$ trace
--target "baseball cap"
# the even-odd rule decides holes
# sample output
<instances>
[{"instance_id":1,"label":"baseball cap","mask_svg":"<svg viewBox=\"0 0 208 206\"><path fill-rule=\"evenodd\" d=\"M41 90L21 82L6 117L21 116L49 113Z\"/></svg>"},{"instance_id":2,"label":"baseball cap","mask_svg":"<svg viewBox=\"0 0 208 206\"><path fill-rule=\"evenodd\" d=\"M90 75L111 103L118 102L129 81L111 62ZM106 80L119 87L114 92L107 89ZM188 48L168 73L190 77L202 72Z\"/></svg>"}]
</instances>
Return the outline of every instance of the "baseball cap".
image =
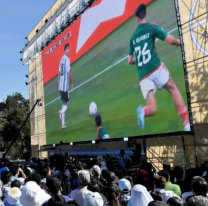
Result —
<instances>
[{"instance_id":1,"label":"baseball cap","mask_svg":"<svg viewBox=\"0 0 208 206\"><path fill-rule=\"evenodd\" d=\"M146 13L146 6L143 2L142 4L140 4L137 8L135 12L135 15L141 19L143 19L145 17Z\"/></svg>"},{"instance_id":2,"label":"baseball cap","mask_svg":"<svg viewBox=\"0 0 208 206\"><path fill-rule=\"evenodd\" d=\"M103 157L101 156L97 156L97 160L100 162L104 161L103 160Z\"/></svg>"},{"instance_id":3,"label":"baseball cap","mask_svg":"<svg viewBox=\"0 0 208 206\"><path fill-rule=\"evenodd\" d=\"M104 201L101 195L97 192L89 192L86 196L84 200L84 206L102 206L104 205Z\"/></svg>"},{"instance_id":4,"label":"baseball cap","mask_svg":"<svg viewBox=\"0 0 208 206\"><path fill-rule=\"evenodd\" d=\"M120 180L119 181L119 188L122 193L127 193L131 190L131 186L130 182L126 179L122 179Z\"/></svg>"},{"instance_id":5,"label":"baseball cap","mask_svg":"<svg viewBox=\"0 0 208 206\"><path fill-rule=\"evenodd\" d=\"M153 201L149 203L148 206L169 206L167 204L161 201Z\"/></svg>"},{"instance_id":6,"label":"baseball cap","mask_svg":"<svg viewBox=\"0 0 208 206\"><path fill-rule=\"evenodd\" d=\"M5 198L5 206L16 205L20 203L20 200L19 199L21 195L21 192L19 188L15 187L9 189Z\"/></svg>"},{"instance_id":7,"label":"baseball cap","mask_svg":"<svg viewBox=\"0 0 208 206\"><path fill-rule=\"evenodd\" d=\"M81 184L86 185L90 183L90 173L88 171L84 170L80 170L79 172L78 170L78 178Z\"/></svg>"}]
</instances>

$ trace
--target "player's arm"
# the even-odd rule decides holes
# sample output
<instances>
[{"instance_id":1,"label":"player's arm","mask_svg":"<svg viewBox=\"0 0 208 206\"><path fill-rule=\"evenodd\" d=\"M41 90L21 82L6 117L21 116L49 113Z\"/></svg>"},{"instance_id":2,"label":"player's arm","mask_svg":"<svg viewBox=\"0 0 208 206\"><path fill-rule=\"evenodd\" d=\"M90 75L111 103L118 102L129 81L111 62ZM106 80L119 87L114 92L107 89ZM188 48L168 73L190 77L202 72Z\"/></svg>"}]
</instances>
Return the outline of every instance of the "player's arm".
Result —
<instances>
[{"instance_id":1,"label":"player's arm","mask_svg":"<svg viewBox=\"0 0 208 206\"><path fill-rule=\"evenodd\" d=\"M180 39L175 38L173 35L168 34L165 39L165 43L166 42L172 45L180 46Z\"/></svg>"},{"instance_id":2,"label":"player's arm","mask_svg":"<svg viewBox=\"0 0 208 206\"><path fill-rule=\"evenodd\" d=\"M68 73L68 77L70 82L71 88L73 88L72 75L70 70Z\"/></svg>"},{"instance_id":3,"label":"player's arm","mask_svg":"<svg viewBox=\"0 0 208 206\"><path fill-rule=\"evenodd\" d=\"M133 65L135 65L136 61L133 56L134 55L129 55L128 58L128 64Z\"/></svg>"}]
</instances>

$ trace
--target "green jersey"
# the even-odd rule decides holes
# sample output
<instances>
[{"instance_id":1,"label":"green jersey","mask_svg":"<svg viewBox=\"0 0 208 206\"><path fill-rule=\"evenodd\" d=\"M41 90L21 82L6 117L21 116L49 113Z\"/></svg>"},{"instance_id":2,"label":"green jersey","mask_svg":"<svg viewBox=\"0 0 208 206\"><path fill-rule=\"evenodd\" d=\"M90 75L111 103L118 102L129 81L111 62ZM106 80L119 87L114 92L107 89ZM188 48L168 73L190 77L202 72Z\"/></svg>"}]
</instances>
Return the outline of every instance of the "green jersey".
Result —
<instances>
[{"instance_id":1,"label":"green jersey","mask_svg":"<svg viewBox=\"0 0 208 206\"><path fill-rule=\"evenodd\" d=\"M160 60L156 52L155 45L155 39L157 38L161 40L165 40L167 33L160 27L151 23L146 23L144 24L140 24L132 35L130 40L129 55L133 55L134 50L135 51L136 59L136 64L138 72L139 79L140 81L149 75L160 66Z\"/></svg>"},{"instance_id":2,"label":"green jersey","mask_svg":"<svg viewBox=\"0 0 208 206\"><path fill-rule=\"evenodd\" d=\"M96 139L106 139L110 138L110 137L107 131L105 130L107 129L101 128L98 133L98 138Z\"/></svg>"}]
</instances>

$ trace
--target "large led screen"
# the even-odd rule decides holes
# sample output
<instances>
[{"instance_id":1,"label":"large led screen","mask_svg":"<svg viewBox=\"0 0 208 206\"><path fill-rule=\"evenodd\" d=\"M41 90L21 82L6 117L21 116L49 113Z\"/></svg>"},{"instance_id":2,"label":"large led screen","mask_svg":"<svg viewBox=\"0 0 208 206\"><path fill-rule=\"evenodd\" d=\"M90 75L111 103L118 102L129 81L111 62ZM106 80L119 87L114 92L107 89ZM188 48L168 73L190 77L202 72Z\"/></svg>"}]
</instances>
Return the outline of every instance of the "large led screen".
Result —
<instances>
[{"instance_id":1,"label":"large led screen","mask_svg":"<svg viewBox=\"0 0 208 206\"><path fill-rule=\"evenodd\" d=\"M179 40L174 1L160 0L99 0L42 51L42 58L45 104L46 126L46 132L47 144L63 142L74 142L110 138L116 138L175 132L179 131L190 130L187 109L187 101L181 52L181 47L173 44L180 44ZM98 117L96 126L95 117L90 115L89 106L91 102L95 103L102 120L101 125ZM141 17L138 21L134 12L141 3L146 3L146 15L145 20L141 15L145 14L144 7L136 14Z\"/></svg>"}]
</instances>

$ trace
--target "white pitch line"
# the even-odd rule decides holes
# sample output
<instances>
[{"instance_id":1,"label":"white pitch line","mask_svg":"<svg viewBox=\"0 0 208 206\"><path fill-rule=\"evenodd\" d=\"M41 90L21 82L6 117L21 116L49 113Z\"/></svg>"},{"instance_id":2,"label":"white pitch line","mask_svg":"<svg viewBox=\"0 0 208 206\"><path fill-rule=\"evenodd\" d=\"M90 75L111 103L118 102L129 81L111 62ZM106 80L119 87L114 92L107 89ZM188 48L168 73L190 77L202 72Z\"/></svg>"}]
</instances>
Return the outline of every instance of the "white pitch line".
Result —
<instances>
[{"instance_id":1,"label":"white pitch line","mask_svg":"<svg viewBox=\"0 0 208 206\"><path fill-rule=\"evenodd\" d=\"M128 56L127 56L123 58L118 61L112 65L108 67L102 71L98 73L89 79L79 85L75 87L71 90L68 92L70 93L75 90L87 83L103 73L107 71L124 60L128 58ZM45 107L51 104L61 98L59 97L55 99L45 105ZM177 27L168 32L168 34L173 32L174 31L178 29ZM157 42L159 39L156 39Z\"/></svg>"}]
</instances>

